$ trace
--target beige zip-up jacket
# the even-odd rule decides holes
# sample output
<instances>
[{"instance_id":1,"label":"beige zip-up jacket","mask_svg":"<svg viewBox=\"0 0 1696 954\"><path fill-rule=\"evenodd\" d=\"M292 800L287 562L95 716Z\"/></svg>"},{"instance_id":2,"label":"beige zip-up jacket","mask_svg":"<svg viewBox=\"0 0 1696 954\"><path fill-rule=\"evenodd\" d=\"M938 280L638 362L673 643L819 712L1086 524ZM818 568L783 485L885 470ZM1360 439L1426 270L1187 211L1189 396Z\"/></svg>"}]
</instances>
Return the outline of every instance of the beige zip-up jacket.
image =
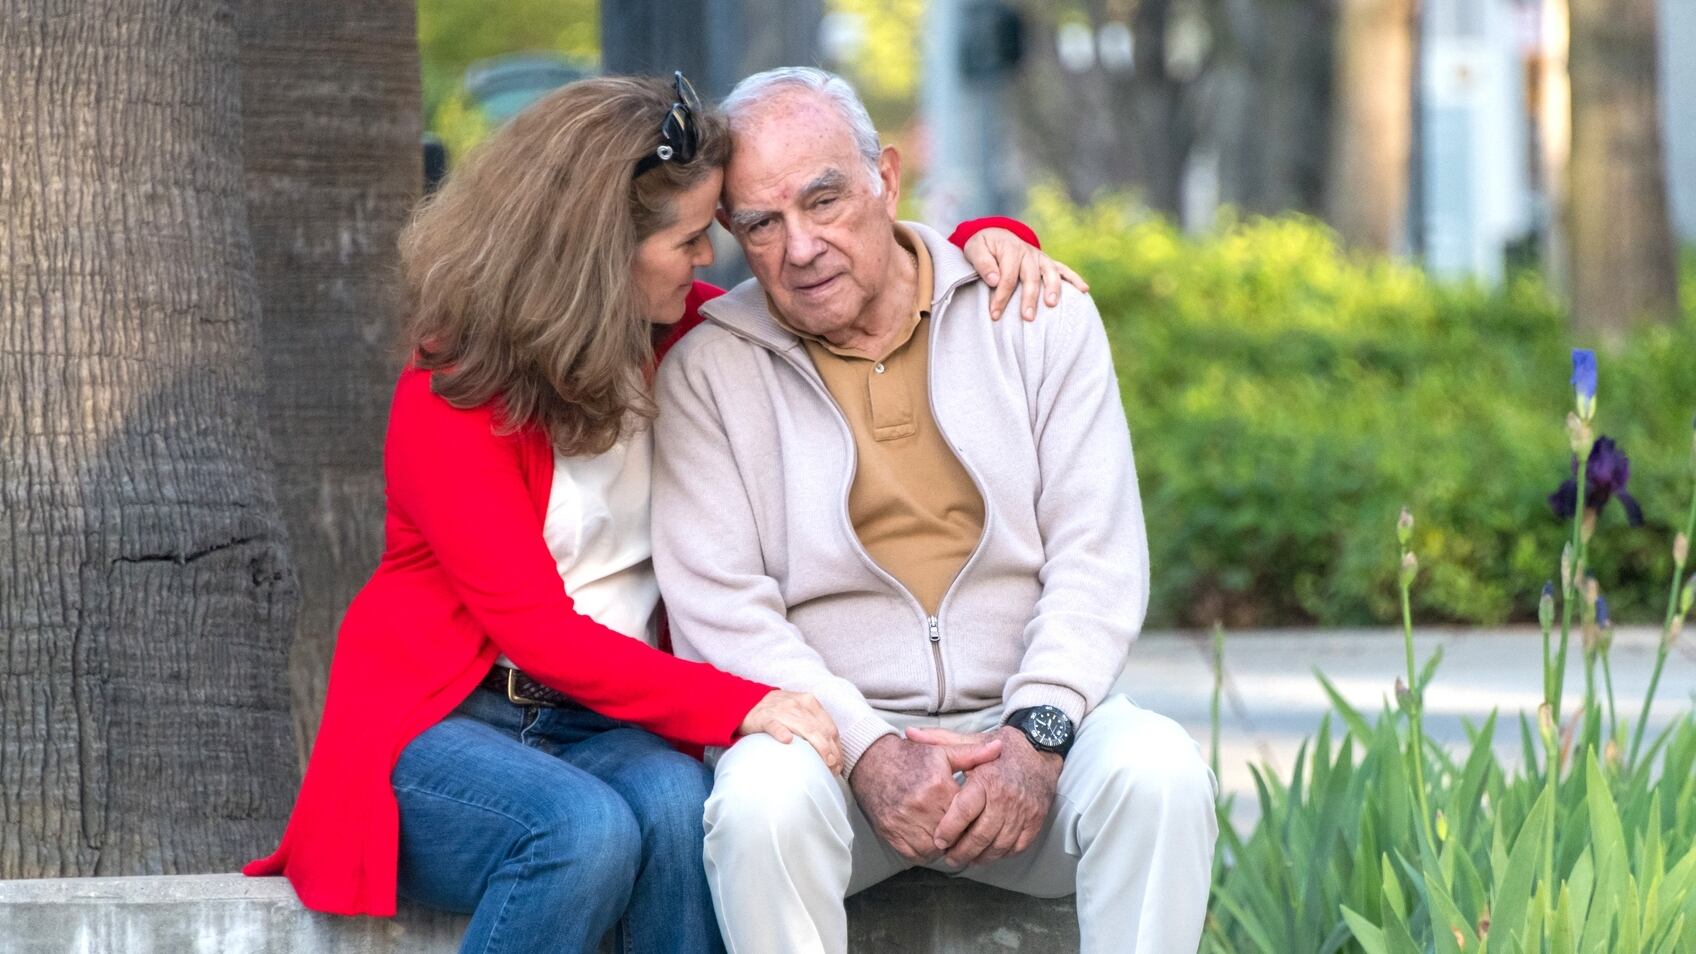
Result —
<instances>
[{"instance_id":1,"label":"beige zip-up jacket","mask_svg":"<svg viewBox=\"0 0 1696 954\"><path fill-rule=\"evenodd\" d=\"M932 255L936 280L931 322L929 396L937 425L977 486L986 507L983 536L933 616L866 554L849 520L847 501L856 462L852 434L798 338L774 321L758 283L747 281L701 308L710 319L671 350L658 375L653 498L654 559L678 654L785 689L814 693L835 720L850 769L873 740L896 730L877 711L924 713L1055 705L1078 723L1102 699L1120 671L1146 612L1149 578L1146 538L1129 434L1103 325L1091 299L1066 287L1057 308L1042 308L1035 322L989 320L989 292L960 252L927 226L912 225Z\"/></svg>"}]
</instances>

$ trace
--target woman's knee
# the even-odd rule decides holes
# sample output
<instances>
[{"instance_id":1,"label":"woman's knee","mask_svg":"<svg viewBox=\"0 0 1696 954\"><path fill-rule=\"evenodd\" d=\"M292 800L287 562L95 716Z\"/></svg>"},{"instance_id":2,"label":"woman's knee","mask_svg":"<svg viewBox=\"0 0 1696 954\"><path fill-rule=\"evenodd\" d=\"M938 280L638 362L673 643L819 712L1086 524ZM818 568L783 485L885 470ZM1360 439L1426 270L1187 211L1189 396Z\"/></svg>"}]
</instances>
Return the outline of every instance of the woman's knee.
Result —
<instances>
[{"instance_id":1,"label":"woman's knee","mask_svg":"<svg viewBox=\"0 0 1696 954\"><path fill-rule=\"evenodd\" d=\"M630 781L620 788L640 828L645 848L649 853L670 851L698 855L703 829L703 812L712 784L711 773L701 762L685 754L670 749L646 755L631 766Z\"/></svg>"},{"instance_id":2,"label":"woman's knee","mask_svg":"<svg viewBox=\"0 0 1696 954\"><path fill-rule=\"evenodd\" d=\"M528 814L526 836L513 853L539 872L562 872L569 878L628 889L641 862L642 834L638 820L628 804L613 789L590 779L580 784L536 795L533 811Z\"/></svg>"}]
</instances>

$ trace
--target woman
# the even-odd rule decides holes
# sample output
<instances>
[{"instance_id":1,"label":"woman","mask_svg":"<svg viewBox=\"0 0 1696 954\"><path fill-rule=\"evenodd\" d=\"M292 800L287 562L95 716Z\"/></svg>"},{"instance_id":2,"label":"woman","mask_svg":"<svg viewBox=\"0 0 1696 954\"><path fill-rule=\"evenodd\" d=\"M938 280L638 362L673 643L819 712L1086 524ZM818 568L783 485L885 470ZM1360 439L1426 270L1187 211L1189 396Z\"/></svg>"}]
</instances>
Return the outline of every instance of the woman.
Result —
<instances>
[{"instance_id":1,"label":"woman","mask_svg":"<svg viewBox=\"0 0 1696 954\"><path fill-rule=\"evenodd\" d=\"M323 720L291 820L276 853L247 866L247 874L287 874L306 906L335 913L393 915L397 897L472 915L462 951L589 951L616 925L627 951L709 951L722 949L701 864L701 810L711 782L702 763L672 746L724 745L755 731L810 743L833 768L841 763L833 724L811 697L761 685L663 652L648 539L649 375L657 351L699 319L695 306L719 290L692 281L693 269L713 261L707 238L730 144L722 120L702 111L679 74L675 89L656 79L601 78L560 89L501 129L423 208L402 238L413 360L396 387L385 451L387 489L386 548L379 568L348 609L338 639ZM1027 275L1060 273L1052 262L1014 255L983 267Z\"/></svg>"}]
</instances>

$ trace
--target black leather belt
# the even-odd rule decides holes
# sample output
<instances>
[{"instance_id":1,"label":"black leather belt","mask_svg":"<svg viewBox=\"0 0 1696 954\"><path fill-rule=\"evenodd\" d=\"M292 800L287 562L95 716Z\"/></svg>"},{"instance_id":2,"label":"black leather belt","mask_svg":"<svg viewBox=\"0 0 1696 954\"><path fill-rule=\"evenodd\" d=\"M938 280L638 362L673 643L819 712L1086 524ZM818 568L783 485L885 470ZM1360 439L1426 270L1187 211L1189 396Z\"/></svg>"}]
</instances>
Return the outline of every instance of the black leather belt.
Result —
<instances>
[{"instance_id":1,"label":"black leather belt","mask_svg":"<svg viewBox=\"0 0 1696 954\"><path fill-rule=\"evenodd\" d=\"M500 694L514 705L531 706L550 708L584 708L581 703L558 691L537 681L518 670L496 664L480 682L480 688Z\"/></svg>"}]
</instances>

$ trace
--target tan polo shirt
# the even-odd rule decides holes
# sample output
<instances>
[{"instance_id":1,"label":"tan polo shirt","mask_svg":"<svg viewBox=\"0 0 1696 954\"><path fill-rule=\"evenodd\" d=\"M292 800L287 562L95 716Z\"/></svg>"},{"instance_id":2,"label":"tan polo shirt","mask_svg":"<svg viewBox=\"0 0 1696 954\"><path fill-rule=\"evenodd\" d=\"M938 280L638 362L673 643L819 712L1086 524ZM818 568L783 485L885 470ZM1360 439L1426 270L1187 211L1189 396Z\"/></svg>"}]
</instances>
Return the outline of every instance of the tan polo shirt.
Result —
<instances>
[{"instance_id":1,"label":"tan polo shirt","mask_svg":"<svg viewBox=\"0 0 1696 954\"><path fill-rule=\"evenodd\" d=\"M947 590L979 542L984 527L984 504L968 473L945 442L934 421L928 392L929 322L934 280L930 254L921 240L903 225L895 226L897 242L916 260L918 274L914 308L905 326L882 356L841 350L821 338L797 331L772 308L772 315L802 339L827 388L848 421L859 458L849 501L850 520L871 558L912 593L931 615L935 615Z\"/></svg>"}]
</instances>

